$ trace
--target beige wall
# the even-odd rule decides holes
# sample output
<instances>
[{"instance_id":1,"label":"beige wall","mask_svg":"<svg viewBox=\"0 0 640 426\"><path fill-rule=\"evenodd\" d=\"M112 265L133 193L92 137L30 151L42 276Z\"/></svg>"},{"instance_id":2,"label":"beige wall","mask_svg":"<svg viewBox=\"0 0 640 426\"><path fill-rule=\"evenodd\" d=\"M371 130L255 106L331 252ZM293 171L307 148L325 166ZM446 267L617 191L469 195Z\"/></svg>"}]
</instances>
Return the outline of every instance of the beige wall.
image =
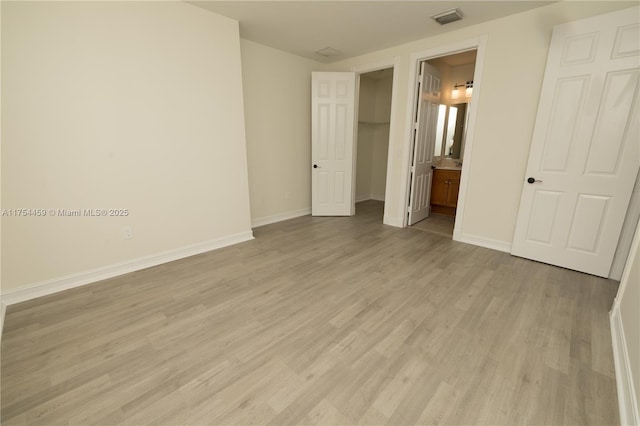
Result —
<instances>
[{"instance_id":1,"label":"beige wall","mask_svg":"<svg viewBox=\"0 0 640 426\"><path fill-rule=\"evenodd\" d=\"M402 188L407 178L402 172L403 154L409 143L405 134L407 122L406 100L408 96L410 57L412 53L445 46L486 35L487 42L481 93L479 98L471 167L467 177L469 184L461 230L466 235L508 244L512 241L522 185L552 29L553 25L636 5L630 2L561 2L526 12L398 46L332 64L331 70L346 70L397 58L399 62L397 95L400 100L394 119L398 124L390 138L392 162L388 171L390 175L391 197L387 201L385 223L401 223L406 210ZM514 105L513 94L517 90L518 102Z\"/></svg>"},{"instance_id":2,"label":"beige wall","mask_svg":"<svg viewBox=\"0 0 640 426\"><path fill-rule=\"evenodd\" d=\"M376 80L367 76L366 74L360 75L359 87L358 110L358 121L363 122L375 122L377 118L376 115Z\"/></svg>"},{"instance_id":3,"label":"beige wall","mask_svg":"<svg viewBox=\"0 0 640 426\"><path fill-rule=\"evenodd\" d=\"M391 111L392 83L393 76L389 74L389 76L382 78L376 80L375 91L376 89L376 97L374 115L376 122L388 123L390 119Z\"/></svg>"},{"instance_id":4,"label":"beige wall","mask_svg":"<svg viewBox=\"0 0 640 426\"><path fill-rule=\"evenodd\" d=\"M640 171L637 176L625 218L612 264L609 278L616 280L620 280L622 276L623 271L631 246L634 234L634 230L636 225L640 219Z\"/></svg>"},{"instance_id":5,"label":"beige wall","mask_svg":"<svg viewBox=\"0 0 640 426\"><path fill-rule=\"evenodd\" d=\"M235 234L250 232L250 220L238 22L181 2L2 2L2 207L56 209L127 208L129 217L2 217L2 291L216 240ZM122 240L123 226L132 226L134 239Z\"/></svg>"},{"instance_id":6,"label":"beige wall","mask_svg":"<svg viewBox=\"0 0 640 426\"><path fill-rule=\"evenodd\" d=\"M623 326L626 341L632 376L632 380L636 391L636 405L640 408L640 311L639 307L640 303L640 252L636 242L635 255L630 260L630 270L624 294L621 295L620 307Z\"/></svg>"},{"instance_id":7,"label":"beige wall","mask_svg":"<svg viewBox=\"0 0 640 426\"><path fill-rule=\"evenodd\" d=\"M356 183L356 202L371 199L371 183L374 136L375 126L361 121L358 126L357 141Z\"/></svg>"},{"instance_id":8,"label":"beige wall","mask_svg":"<svg viewBox=\"0 0 640 426\"><path fill-rule=\"evenodd\" d=\"M626 344L626 348L618 348L620 351L626 349L629 372L631 377L627 377L632 383L636 393L636 400L628 402L635 403L636 407L640 408L640 311L639 307L640 303L640 222L635 227L635 236L627 262L619 290L614 306L613 313L619 305L619 318L622 330L617 330L624 332L624 341ZM616 364L616 368L622 369L618 372L626 375L627 371L624 365ZM623 394L618 396L623 399Z\"/></svg>"},{"instance_id":9,"label":"beige wall","mask_svg":"<svg viewBox=\"0 0 640 426\"><path fill-rule=\"evenodd\" d=\"M375 112L376 122L384 124L374 127L374 133L372 159L371 188L371 198L378 200L385 200L385 195L388 154L391 107L392 85L392 75L387 78L380 79L376 81L376 95Z\"/></svg>"},{"instance_id":10,"label":"beige wall","mask_svg":"<svg viewBox=\"0 0 640 426\"><path fill-rule=\"evenodd\" d=\"M373 146L371 164L371 199L385 201L386 178L388 155L389 131L389 125L387 124L377 126L374 130Z\"/></svg>"},{"instance_id":11,"label":"beige wall","mask_svg":"<svg viewBox=\"0 0 640 426\"><path fill-rule=\"evenodd\" d=\"M245 111L251 206L251 217L254 222L267 218L311 208L311 72L325 69L323 64L243 39L241 43Z\"/></svg>"},{"instance_id":12,"label":"beige wall","mask_svg":"<svg viewBox=\"0 0 640 426\"><path fill-rule=\"evenodd\" d=\"M392 77L378 79L368 78L365 74L360 77L359 100L357 159L356 176L356 201L371 199L385 200L385 192L389 130Z\"/></svg>"},{"instance_id":13,"label":"beige wall","mask_svg":"<svg viewBox=\"0 0 640 426\"><path fill-rule=\"evenodd\" d=\"M356 175L356 201L367 200L371 198L371 187L372 161L374 142L375 127L374 123L376 119L375 113L376 99L376 81L363 75L360 79L359 86L358 113L358 121Z\"/></svg>"}]
</instances>

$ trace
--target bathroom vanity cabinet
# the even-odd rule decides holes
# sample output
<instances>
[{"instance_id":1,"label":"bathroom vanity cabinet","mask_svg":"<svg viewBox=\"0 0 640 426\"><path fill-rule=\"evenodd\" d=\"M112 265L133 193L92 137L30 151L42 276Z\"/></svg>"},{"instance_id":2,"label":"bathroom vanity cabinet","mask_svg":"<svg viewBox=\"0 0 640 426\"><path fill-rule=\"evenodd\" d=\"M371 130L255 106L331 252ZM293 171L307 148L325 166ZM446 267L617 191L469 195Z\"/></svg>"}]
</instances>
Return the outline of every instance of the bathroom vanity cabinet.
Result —
<instances>
[{"instance_id":1,"label":"bathroom vanity cabinet","mask_svg":"<svg viewBox=\"0 0 640 426\"><path fill-rule=\"evenodd\" d=\"M457 204L461 172L460 170L440 169L433 170L433 179L430 202L431 204L431 211L435 213L455 216Z\"/></svg>"}]
</instances>

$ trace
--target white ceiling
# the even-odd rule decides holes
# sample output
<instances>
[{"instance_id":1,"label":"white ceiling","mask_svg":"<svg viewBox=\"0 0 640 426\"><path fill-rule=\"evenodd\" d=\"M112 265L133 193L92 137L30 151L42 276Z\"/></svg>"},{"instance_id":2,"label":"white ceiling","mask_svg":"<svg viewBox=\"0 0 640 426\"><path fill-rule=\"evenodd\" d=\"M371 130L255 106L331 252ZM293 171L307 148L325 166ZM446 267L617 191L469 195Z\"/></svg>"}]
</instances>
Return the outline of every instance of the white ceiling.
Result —
<instances>
[{"instance_id":1,"label":"white ceiling","mask_svg":"<svg viewBox=\"0 0 640 426\"><path fill-rule=\"evenodd\" d=\"M549 4L554 1L362 1L243 1L188 1L195 5L239 21L241 37L320 62L329 63L389 47L513 14ZM455 8L461 9L464 15L463 20L442 26L434 21L431 16ZM325 47L333 47L343 54L329 59L314 52Z\"/></svg>"}]
</instances>

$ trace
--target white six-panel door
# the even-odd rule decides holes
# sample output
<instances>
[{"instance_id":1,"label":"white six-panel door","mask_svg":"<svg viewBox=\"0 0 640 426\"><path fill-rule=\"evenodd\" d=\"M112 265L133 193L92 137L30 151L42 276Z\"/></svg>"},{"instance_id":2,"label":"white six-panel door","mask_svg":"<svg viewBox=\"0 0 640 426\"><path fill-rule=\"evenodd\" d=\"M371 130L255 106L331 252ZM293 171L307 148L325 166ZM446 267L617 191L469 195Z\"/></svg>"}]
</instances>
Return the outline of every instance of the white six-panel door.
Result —
<instances>
[{"instance_id":1,"label":"white six-panel door","mask_svg":"<svg viewBox=\"0 0 640 426\"><path fill-rule=\"evenodd\" d=\"M411 172L410 195L408 213L408 225L412 225L429 216L430 212L430 197L433 174L432 170L438 113L441 86L440 73L436 68L422 61L419 82L419 95L417 113L415 125Z\"/></svg>"},{"instance_id":2,"label":"white six-panel door","mask_svg":"<svg viewBox=\"0 0 640 426\"><path fill-rule=\"evenodd\" d=\"M354 214L354 174L355 106L356 74L349 72L312 72L312 216L348 216Z\"/></svg>"},{"instance_id":3,"label":"white six-panel door","mask_svg":"<svg viewBox=\"0 0 640 426\"><path fill-rule=\"evenodd\" d=\"M640 163L639 90L640 60L640 42L639 7L556 26L553 32L527 169L512 249L512 254L604 277L608 276L617 243Z\"/></svg>"}]
</instances>

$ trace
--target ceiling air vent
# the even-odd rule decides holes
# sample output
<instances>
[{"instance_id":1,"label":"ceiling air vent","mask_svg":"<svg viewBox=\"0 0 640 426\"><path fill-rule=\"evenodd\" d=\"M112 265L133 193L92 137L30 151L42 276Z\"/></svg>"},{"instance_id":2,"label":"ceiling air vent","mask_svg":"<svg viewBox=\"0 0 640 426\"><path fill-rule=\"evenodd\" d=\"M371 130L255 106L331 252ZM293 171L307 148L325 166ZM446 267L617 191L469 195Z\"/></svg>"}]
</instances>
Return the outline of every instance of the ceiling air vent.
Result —
<instances>
[{"instance_id":1,"label":"ceiling air vent","mask_svg":"<svg viewBox=\"0 0 640 426\"><path fill-rule=\"evenodd\" d=\"M456 8L436 15L432 16L433 19L441 25L443 25L460 20L462 19L463 15L462 11Z\"/></svg>"},{"instance_id":2,"label":"ceiling air vent","mask_svg":"<svg viewBox=\"0 0 640 426\"><path fill-rule=\"evenodd\" d=\"M329 58L342 55L342 52L339 51L331 47L325 47L314 52L325 57Z\"/></svg>"}]
</instances>

